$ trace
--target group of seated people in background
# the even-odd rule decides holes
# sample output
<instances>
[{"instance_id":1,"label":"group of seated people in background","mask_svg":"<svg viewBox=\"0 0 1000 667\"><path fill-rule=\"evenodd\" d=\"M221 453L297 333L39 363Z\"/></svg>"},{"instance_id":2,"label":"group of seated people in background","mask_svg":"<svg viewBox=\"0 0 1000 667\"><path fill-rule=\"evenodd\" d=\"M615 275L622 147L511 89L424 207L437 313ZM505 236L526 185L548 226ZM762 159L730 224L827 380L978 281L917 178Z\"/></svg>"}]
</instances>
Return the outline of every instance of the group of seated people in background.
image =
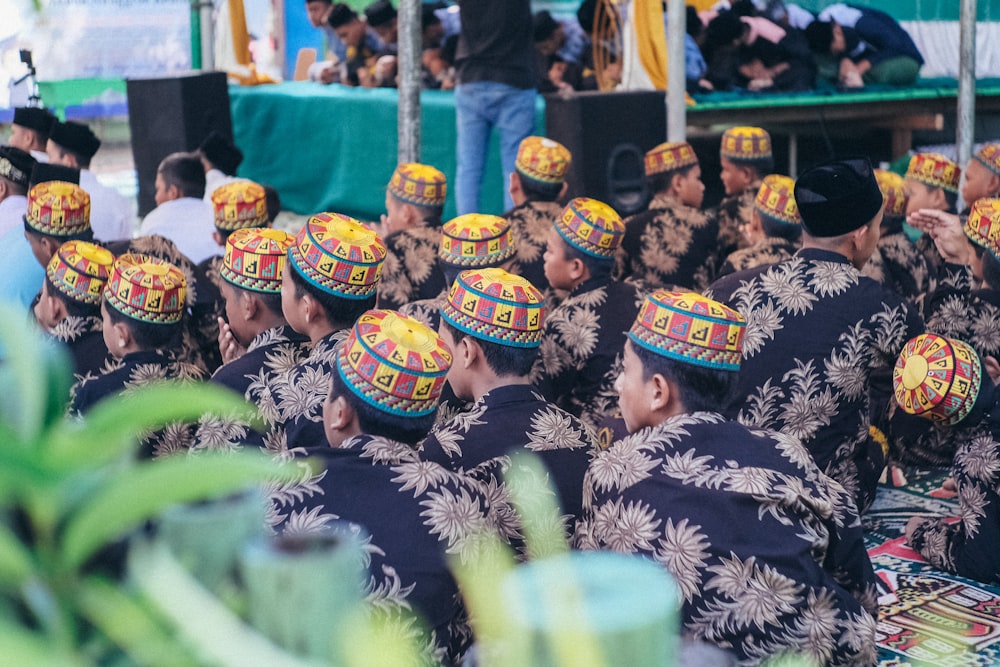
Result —
<instances>
[{"instance_id":1,"label":"group of seated people in background","mask_svg":"<svg viewBox=\"0 0 1000 667\"><path fill-rule=\"evenodd\" d=\"M902 86L914 84L924 60L910 36L891 16L875 8L835 2L815 15L797 5L777 0L725 0L702 12L687 5L685 44L685 84L690 93L738 90L761 91L801 91L827 85L849 90L871 84ZM307 0L307 13L314 26L324 31L331 58L315 64L309 75L319 82L371 87L397 85L398 15L390 0L376 0L360 15L345 4L322 0ZM584 0L575 16L554 16L545 9L534 14L532 27L539 74L537 89L543 93L598 89L594 52L594 27L598 1ZM459 8L440 2L422 3L421 27L423 86L434 89L451 89L455 84L454 62L460 29ZM605 77L609 82L621 81L621 46L601 36L602 55L607 59ZM614 22L621 25L628 17L621 16Z\"/></svg>"},{"instance_id":2,"label":"group of seated people in background","mask_svg":"<svg viewBox=\"0 0 1000 667\"><path fill-rule=\"evenodd\" d=\"M721 137L720 154L726 196L719 207L705 211L699 157L687 142L665 142L646 153L645 172L653 197L644 210L623 220L608 204L584 196L565 201L571 153L556 141L531 135L521 143L509 185L515 207L501 216L473 213L441 220L449 188L443 173L429 164L399 164L386 184L386 214L368 223L332 211L312 215L295 235L272 227L274 207L262 185L225 176L237 149L216 137L197 155L170 155L157 171L157 208L133 239L98 233L99 202L67 168L35 163L32 144L0 147L0 191L15 193L0 204L20 216L2 245L41 269L28 315L71 352L75 380L66 409L83 422L101 400L119 400L152 381L211 382L230 388L255 407L265 426L259 430L242 418L215 414L141 435L137 455L155 457L252 447L300 465L300 479L271 489L268 523L277 532L309 535L346 520L364 531L371 612L425 621L392 626L418 637L434 660L453 663L470 648L470 626L447 556L475 559L485 533L508 545L521 561L532 556L529 517L513 505L505 476L525 450L538 456L546 473L529 491L553 497L559 515L541 517L575 548L641 554L664 566L678 584L683 635L716 645L749 665L792 650L825 665L875 662L876 582L860 525L883 475L896 480L899 464L952 467L961 520L917 518L905 530L911 546L939 568L989 583L1000 580L1000 409L994 384L1000 377L1000 144L985 144L963 168L938 153L914 154L905 176L877 170L863 157L822 163L793 178L774 172L771 138L761 127L732 127ZM50 130L47 155L94 153L92 136L68 123ZM36 112L18 112L17 142L35 133ZM905 234L904 219L922 233L915 243Z\"/></svg>"}]
</instances>

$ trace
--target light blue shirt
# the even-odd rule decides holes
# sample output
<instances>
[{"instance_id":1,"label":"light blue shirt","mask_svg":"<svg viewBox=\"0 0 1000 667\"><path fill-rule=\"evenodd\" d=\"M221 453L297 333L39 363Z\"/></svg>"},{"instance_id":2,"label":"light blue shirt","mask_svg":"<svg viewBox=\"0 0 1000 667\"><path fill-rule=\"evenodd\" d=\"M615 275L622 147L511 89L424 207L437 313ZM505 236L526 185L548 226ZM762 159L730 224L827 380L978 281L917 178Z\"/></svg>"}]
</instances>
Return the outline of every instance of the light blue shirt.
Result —
<instances>
[{"instance_id":1,"label":"light blue shirt","mask_svg":"<svg viewBox=\"0 0 1000 667\"><path fill-rule=\"evenodd\" d=\"M32 301L41 288L45 278L45 271L34 256L30 245L24 235L23 225L10 230L0 238L0 264L4 271L4 276L0 283L0 301L20 305L27 312Z\"/></svg>"}]
</instances>

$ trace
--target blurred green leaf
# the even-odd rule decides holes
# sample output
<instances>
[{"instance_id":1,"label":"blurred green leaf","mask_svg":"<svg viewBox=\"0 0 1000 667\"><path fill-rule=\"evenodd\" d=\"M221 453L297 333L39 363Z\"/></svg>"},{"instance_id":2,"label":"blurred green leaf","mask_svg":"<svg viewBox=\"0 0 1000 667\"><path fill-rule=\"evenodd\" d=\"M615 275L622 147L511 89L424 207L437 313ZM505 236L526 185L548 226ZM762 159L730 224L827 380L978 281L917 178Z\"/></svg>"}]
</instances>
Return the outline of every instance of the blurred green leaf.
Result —
<instances>
[{"instance_id":1,"label":"blurred green leaf","mask_svg":"<svg viewBox=\"0 0 1000 667\"><path fill-rule=\"evenodd\" d=\"M173 504L219 497L255 484L283 478L292 478L290 469L256 452L239 452L225 455L206 455L198 457L176 456L143 463L112 476L91 500L77 510L66 523L61 557L63 568L76 568L105 544L120 537Z\"/></svg>"},{"instance_id":2,"label":"blurred green leaf","mask_svg":"<svg viewBox=\"0 0 1000 667\"><path fill-rule=\"evenodd\" d=\"M54 374L50 359L55 355L66 354L45 343L43 334L27 319L23 310L17 309L8 304L0 304L0 339L3 357L3 363L8 370L13 386L7 387L5 393L14 404L14 409L9 408L4 411L14 432L18 434L20 441L24 443L34 442L45 427L44 421L50 402L47 392L51 391L50 381ZM68 374L69 365L65 365L63 373ZM68 392L63 398L64 402L68 397Z\"/></svg>"},{"instance_id":3,"label":"blurred green leaf","mask_svg":"<svg viewBox=\"0 0 1000 667\"><path fill-rule=\"evenodd\" d=\"M0 621L0 654L5 665L44 665L48 667L82 667L87 664L84 660L77 656L68 655L52 647L43 636L25 630L22 626Z\"/></svg>"},{"instance_id":4,"label":"blurred green leaf","mask_svg":"<svg viewBox=\"0 0 1000 667\"><path fill-rule=\"evenodd\" d=\"M31 552L13 532L6 521L0 524L0 585L6 586L15 585L33 576L34 570L34 565Z\"/></svg>"},{"instance_id":5,"label":"blurred green leaf","mask_svg":"<svg viewBox=\"0 0 1000 667\"><path fill-rule=\"evenodd\" d=\"M306 667L314 664L297 658L283 651L238 618L197 582L177 561L163 544L145 541L134 542L130 551L129 570L131 578L151 603L174 624L180 636L199 651L198 659L203 663L228 667L243 667L247 665L267 665L271 667Z\"/></svg>"},{"instance_id":6,"label":"blurred green leaf","mask_svg":"<svg viewBox=\"0 0 1000 667\"><path fill-rule=\"evenodd\" d=\"M172 634L155 615L138 600L127 595L116 584L100 579L92 578L82 583L77 598L82 615L126 651L133 662L140 665L182 667L186 665L196 666L198 662L193 655L185 655Z\"/></svg>"},{"instance_id":7,"label":"blurred green leaf","mask_svg":"<svg viewBox=\"0 0 1000 667\"><path fill-rule=\"evenodd\" d=\"M51 433L44 451L44 458L49 465L70 468L89 462L95 464L113 460L134 445L139 434L146 430L153 430L172 422L196 422L204 413L223 414L237 414L248 421L254 417L255 411L244 399L230 390L214 384L184 384L168 381L144 386L141 391L106 399L89 411L82 423L74 419L66 419Z\"/></svg>"}]
</instances>

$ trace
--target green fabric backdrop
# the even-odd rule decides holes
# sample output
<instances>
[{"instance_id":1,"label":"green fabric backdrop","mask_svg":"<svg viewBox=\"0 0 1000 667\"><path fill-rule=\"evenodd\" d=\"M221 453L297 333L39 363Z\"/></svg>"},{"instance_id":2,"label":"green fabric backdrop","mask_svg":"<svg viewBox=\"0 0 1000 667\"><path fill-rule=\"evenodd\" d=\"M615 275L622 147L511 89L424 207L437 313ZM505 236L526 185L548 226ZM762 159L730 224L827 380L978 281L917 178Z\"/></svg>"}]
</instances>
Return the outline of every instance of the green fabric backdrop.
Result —
<instances>
[{"instance_id":1,"label":"green fabric backdrop","mask_svg":"<svg viewBox=\"0 0 1000 667\"><path fill-rule=\"evenodd\" d=\"M235 141L246 154L238 175L275 187L281 195L283 208L302 215L331 210L367 220L377 220L384 211L385 187L397 162L397 91L393 89L372 89L325 86L307 81L247 88L229 87ZM454 183L456 130L453 92L425 91L421 95L422 120L421 162L436 166L446 174L450 189ZM483 213L502 214L506 178L501 172L497 137L494 133L481 201ZM536 108L536 133L544 133L544 100L539 96ZM446 200L445 219L455 216L453 189Z\"/></svg>"}]
</instances>

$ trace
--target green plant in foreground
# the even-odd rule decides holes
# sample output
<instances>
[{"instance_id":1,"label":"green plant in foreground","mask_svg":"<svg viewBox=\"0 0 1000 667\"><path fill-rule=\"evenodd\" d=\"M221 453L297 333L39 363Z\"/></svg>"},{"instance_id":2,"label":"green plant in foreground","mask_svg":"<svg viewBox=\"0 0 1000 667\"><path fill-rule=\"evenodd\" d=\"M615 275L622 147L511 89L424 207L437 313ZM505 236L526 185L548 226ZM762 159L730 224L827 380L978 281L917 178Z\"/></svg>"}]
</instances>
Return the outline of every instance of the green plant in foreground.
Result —
<instances>
[{"instance_id":1,"label":"green plant in foreground","mask_svg":"<svg viewBox=\"0 0 1000 667\"><path fill-rule=\"evenodd\" d=\"M274 461L255 453L136 461L133 454L137 434L173 421L194 420L207 411L222 413L248 410L241 397L212 386L155 385L96 406L83 422L63 416L70 383L68 359L23 322L23 314L0 305L0 346L5 352L0 364L0 384L4 397L0 404L0 595L0 652L6 664L104 664L121 660L142 664L204 664L204 645L178 624L161 601L152 600L140 568L139 585L123 585L102 566L107 553L164 509L174 504L217 498L283 475ZM146 553L141 563L166 567ZM230 641L252 645L254 637L243 636ZM227 611L219 604L216 618L224 618Z\"/></svg>"}]
</instances>

